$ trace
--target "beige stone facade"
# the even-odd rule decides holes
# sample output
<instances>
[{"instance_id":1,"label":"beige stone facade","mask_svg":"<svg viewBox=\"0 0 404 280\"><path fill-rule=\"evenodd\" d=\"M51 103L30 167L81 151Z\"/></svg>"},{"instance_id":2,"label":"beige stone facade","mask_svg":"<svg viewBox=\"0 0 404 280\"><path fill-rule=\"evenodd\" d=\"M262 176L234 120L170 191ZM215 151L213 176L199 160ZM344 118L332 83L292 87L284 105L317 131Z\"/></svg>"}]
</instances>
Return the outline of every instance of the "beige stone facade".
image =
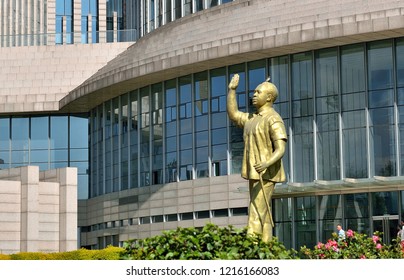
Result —
<instances>
[{"instance_id":1,"label":"beige stone facade","mask_svg":"<svg viewBox=\"0 0 404 280\"><path fill-rule=\"evenodd\" d=\"M9 254L20 252L59 252L77 250L77 168L64 168L40 172L37 166L27 166L5 170L0 170L0 225L0 253Z\"/></svg>"}]
</instances>

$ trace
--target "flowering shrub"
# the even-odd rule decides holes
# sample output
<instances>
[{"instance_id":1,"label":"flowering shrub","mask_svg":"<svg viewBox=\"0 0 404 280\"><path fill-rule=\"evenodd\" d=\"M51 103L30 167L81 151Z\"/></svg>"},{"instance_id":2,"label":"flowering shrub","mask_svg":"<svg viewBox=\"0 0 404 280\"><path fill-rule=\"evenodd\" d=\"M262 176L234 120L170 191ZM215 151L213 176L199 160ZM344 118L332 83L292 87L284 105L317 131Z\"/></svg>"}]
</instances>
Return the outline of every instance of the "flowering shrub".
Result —
<instances>
[{"instance_id":1,"label":"flowering shrub","mask_svg":"<svg viewBox=\"0 0 404 280\"><path fill-rule=\"evenodd\" d=\"M397 240L393 240L392 244L389 245L383 244L380 232L375 232L374 235L370 237L365 234L357 233L351 230L346 230L346 240L338 241L338 237L336 233L332 233L332 237L325 244L320 242L312 249L306 248L304 245L301 249L301 252L305 258L314 259L374 259L397 258L404 258L404 241Z\"/></svg>"}]
</instances>

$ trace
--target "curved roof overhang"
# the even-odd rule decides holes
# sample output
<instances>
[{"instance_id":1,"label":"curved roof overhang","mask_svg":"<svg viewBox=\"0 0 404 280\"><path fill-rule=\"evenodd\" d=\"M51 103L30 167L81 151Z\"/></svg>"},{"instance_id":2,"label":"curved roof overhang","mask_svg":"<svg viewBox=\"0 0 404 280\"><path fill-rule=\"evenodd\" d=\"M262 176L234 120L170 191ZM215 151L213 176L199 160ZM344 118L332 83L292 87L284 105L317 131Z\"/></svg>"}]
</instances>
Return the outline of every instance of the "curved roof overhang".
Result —
<instances>
[{"instance_id":1,"label":"curved roof overhang","mask_svg":"<svg viewBox=\"0 0 404 280\"><path fill-rule=\"evenodd\" d=\"M320 17L325 7L320 5L304 12L296 19L296 13L285 14L283 20L276 21L264 9L275 9L275 2L262 0L249 1L245 0L232 2L185 17L157 29L139 40L61 100L59 104L62 112L87 112L103 102L132 90L148 85L184 75L201 71L248 61L317 49L363 42L404 36L404 7L397 7L395 13L388 6L371 8L367 6L359 7L351 13L347 10L330 13L328 17ZM328 5L329 11L340 7L331 1L324 0L324 5ZM283 6L282 9L286 11L293 8ZM231 19L238 19L237 24ZM392 6L394 1L388 0Z\"/></svg>"}]
</instances>

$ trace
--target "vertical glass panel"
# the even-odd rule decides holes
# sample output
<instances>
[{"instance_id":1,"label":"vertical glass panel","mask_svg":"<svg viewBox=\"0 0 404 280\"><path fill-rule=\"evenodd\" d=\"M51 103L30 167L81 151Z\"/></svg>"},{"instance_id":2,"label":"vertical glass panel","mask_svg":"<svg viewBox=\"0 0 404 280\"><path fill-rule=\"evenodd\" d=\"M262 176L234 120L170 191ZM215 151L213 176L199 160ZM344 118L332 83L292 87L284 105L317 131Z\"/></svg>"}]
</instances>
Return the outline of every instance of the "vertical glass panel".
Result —
<instances>
[{"instance_id":1,"label":"vertical glass panel","mask_svg":"<svg viewBox=\"0 0 404 280\"><path fill-rule=\"evenodd\" d=\"M184 0L184 16L191 14L193 11L193 0Z\"/></svg>"},{"instance_id":2,"label":"vertical glass panel","mask_svg":"<svg viewBox=\"0 0 404 280\"><path fill-rule=\"evenodd\" d=\"M10 148L10 119L6 117L1 117L0 120L0 150L9 150Z\"/></svg>"},{"instance_id":3,"label":"vertical glass panel","mask_svg":"<svg viewBox=\"0 0 404 280\"><path fill-rule=\"evenodd\" d=\"M365 88L365 61L364 63L365 54L363 44L359 44L357 45L353 45L341 47L341 89L342 93L364 92ZM364 97L362 100L365 101Z\"/></svg>"},{"instance_id":4,"label":"vertical glass panel","mask_svg":"<svg viewBox=\"0 0 404 280\"><path fill-rule=\"evenodd\" d=\"M163 1L165 0L156 0L156 27L159 27L163 25Z\"/></svg>"},{"instance_id":5,"label":"vertical glass panel","mask_svg":"<svg viewBox=\"0 0 404 280\"><path fill-rule=\"evenodd\" d=\"M28 150L29 136L29 118L21 117L13 117L11 120L11 136L12 150Z\"/></svg>"},{"instance_id":6,"label":"vertical glass panel","mask_svg":"<svg viewBox=\"0 0 404 280\"><path fill-rule=\"evenodd\" d=\"M89 128L88 127L89 125L87 116L82 116L76 115L78 116L71 116L70 119L70 148L87 148L88 146L88 132Z\"/></svg>"},{"instance_id":7,"label":"vertical glass panel","mask_svg":"<svg viewBox=\"0 0 404 280\"><path fill-rule=\"evenodd\" d=\"M338 80L337 53L337 48L322 50L316 52L316 93L317 129L317 154L318 178L324 180L335 180L340 178L339 128L339 121L337 112L339 111Z\"/></svg>"},{"instance_id":8,"label":"vertical glass panel","mask_svg":"<svg viewBox=\"0 0 404 280\"><path fill-rule=\"evenodd\" d=\"M151 89L152 99L152 121L153 125L152 127L153 131L152 136L152 184L163 184L163 99L162 84L160 83L158 84L152 85Z\"/></svg>"},{"instance_id":9,"label":"vertical glass panel","mask_svg":"<svg viewBox=\"0 0 404 280\"><path fill-rule=\"evenodd\" d=\"M293 153L295 157L293 164L294 178L292 179L296 182L309 182L314 180L314 163L313 130L313 85L312 56L310 52L293 55L292 58L292 78L292 129L294 134L293 141Z\"/></svg>"},{"instance_id":10,"label":"vertical glass panel","mask_svg":"<svg viewBox=\"0 0 404 280\"><path fill-rule=\"evenodd\" d=\"M165 82L165 95L164 93L165 101L165 114L166 118L165 121L165 143L166 149L165 160L166 164L165 175L165 182L177 182L177 153L176 155L177 147L177 99L176 80L174 79Z\"/></svg>"},{"instance_id":11,"label":"vertical glass panel","mask_svg":"<svg viewBox=\"0 0 404 280\"><path fill-rule=\"evenodd\" d=\"M181 18L182 14L181 8L182 8L181 0L174 0L174 13L175 19L177 19Z\"/></svg>"},{"instance_id":12,"label":"vertical glass panel","mask_svg":"<svg viewBox=\"0 0 404 280\"><path fill-rule=\"evenodd\" d=\"M252 96L254 91L256 87L267 79L266 66L266 60L258 60L260 61L255 61L247 63L248 79L248 100L249 98L248 106L248 110L251 112L255 112L255 109L253 105L252 107Z\"/></svg>"},{"instance_id":13,"label":"vertical glass panel","mask_svg":"<svg viewBox=\"0 0 404 280\"><path fill-rule=\"evenodd\" d=\"M208 7L213 7L218 5L218 0L207 0L208 2Z\"/></svg>"},{"instance_id":14,"label":"vertical glass panel","mask_svg":"<svg viewBox=\"0 0 404 280\"><path fill-rule=\"evenodd\" d=\"M203 6L204 0L195 0L195 11L197 12L203 10L204 8Z\"/></svg>"},{"instance_id":15,"label":"vertical glass panel","mask_svg":"<svg viewBox=\"0 0 404 280\"><path fill-rule=\"evenodd\" d=\"M275 110L280 114L284 121L287 132L289 139L289 120L290 116L289 107L290 102L289 97L289 57L287 56L272 58L270 62L270 71L271 82L275 84L278 90L278 97L274 104ZM289 149L287 148L284 155L282 159L287 178L288 180L290 176Z\"/></svg>"},{"instance_id":16,"label":"vertical glass panel","mask_svg":"<svg viewBox=\"0 0 404 280\"><path fill-rule=\"evenodd\" d=\"M96 111L97 113L96 117L97 129L97 140L96 144L97 152L97 171L98 177L95 178L97 182L98 189L97 190L98 195L100 195L104 193L104 178L105 180L104 171L104 120L104 116L103 105L99 105L101 106L98 106Z\"/></svg>"},{"instance_id":17,"label":"vertical glass panel","mask_svg":"<svg viewBox=\"0 0 404 280\"><path fill-rule=\"evenodd\" d=\"M341 78L342 100L342 113L344 168L345 173L344 177L351 178L364 178L368 177L367 161L368 162L366 127L366 112L365 76L364 48L362 44L346 46L341 48Z\"/></svg>"},{"instance_id":18,"label":"vertical glass panel","mask_svg":"<svg viewBox=\"0 0 404 280\"><path fill-rule=\"evenodd\" d=\"M396 74L397 86L399 87L403 87L404 85L404 39L402 38L396 40L396 68L397 66Z\"/></svg>"},{"instance_id":19,"label":"vertical glass panel","mask_svg":"<svg viewBox=\"0 0 404 280\"><path fill-rule=\"evenodd\" d=\"M129 106L130 114L130 188L134 188L139 186L138 179L138 163L139 159L138 146L138 139L139 135L138 126L138 91L134 91L130 93L130 102Z\"/></svg>"},{"instance_id":20,"label":"vertical glass panel","mask_svg":"<svg viewBox=\"0 0 404 280\"><path fill-rule=\"evenodd\" d=\"M344 195L344 199L345 199L344 203L346 222L346 228L351 229L360 233L364 233L369 234L369 204L368 193L360 193L356 194L348 194Z\"/></svg>"},{"instance_id":21,"label":"vertical glass panel","mask_svg":"<svg viewBox=\"0 0 404 280\"><path fill-rule=\"evenodd\" d=\"M191 76L187 76L179 78L179 109L180 127L179 125L180 140L179 144L180 150L180 172L179 174L180 180L189 180L193 178L192 173L193 158L192 153L193 142L192 135L193 130L192 127L192 95Z\"/></svg>"},{"instance_id":22,"label":"vertical glass panel","mask_svg":"<svg viewBox=\"0 0 404 280\"><path fill-rule=\"evenodd\" d=\"M338 77L337 54L337 48L328 49L322 50L316 52L316 97L325 96L334 96L338 95L339 88L338 83ZM332 102L326 105L332 107L327 111L335 111L334 106L337 106L338 111L338 102Z\"/></svg>"},{"instance_id":23,"label":"vertical glass panel","mask_svg":"<svg viewBox=\"0 0 404 280\"><path fill-rule=\"evenodd\" d=\"M312 77L313 73L312 66L312 56L310 52L303 53L297 54L292 56L292 100L312 99L313 94L313 81ZM298 111L294 111L293 114L296 115L302 115ZM312 114L312 112L308 112L308 114Z\"/></svg>"},{"instance_id":24,"label":"vertical glass panel","mask_svg":"<svg viewBox=\"0 0 404 280\"><path fill-rule=\"evenodd\" d=\"M212 143L211 150L212 172L212 176L216 176L227 175L227 143L227 124L226 101L227 96L226 73L226 68L220 68L211 71L210 81L211 93L211 125Z\"/></svg>"},{"instance_id":25,"label":"vertical glass panel","mask_svg":"<svg viewBox=\"0 0 404 280\"><path fill-rule=\"evenodd\" d=\"M316 208L315 197L297 197L295 201L296 203L295 209L296 209L295 215L296 231L296 243L297 249L304 245L309 248L314 246L317 242L316 233Z\"/></svg>"},{"instance_id":26,"label":"vertical glass panel","mask_svg":"<svg viewBox=\"0 0 404 280\"><path fill-rule=\"evenodd\" d=\"M242 164L244 147L243 134L243 129L239 127L231 121L229 129L230 137L230 143L231 170L230 168L231 174L237 174L241 173L241 168ZM246 77L245 64L241 64L237 65L231 66L229 68L229 82L234 74L239 74L239 86L237 87L236 94L238 109L243 112L247 112L247 105L246 82Z\"/></svg>"},{"instance_id":27,"label":"vertical glass panel","mask_svg":"<svg viewBox=\"0 0 404 280\"><path fill-rule=\"evenodd\" d=\"M390 88L393 86L393 65L392 44L392 40L385 41L373 42L368 44L368 82L369 90L374 90Z\"/></svg>"},{"instance_id":28,"label":"vertical glass panel","mask_svg":"<svg viewBox=\"0 0 404 280\"><path fill-rule=\"evenodd\" d=\"M129 108L128 101L129 95L125 94L120 97L121 107L120 127L121 139L121 143L120 154L120 158L121 168L120 175L121 185L120 189L124 190L129 188L129 136Z\"/></svg>"},{"instance_id":29,"label":"vertical glass panel","mask_svg":"<svg viewBox=\"0 0 404 280\"><path fill-rule=\"evenodd\" d=\"M208 104L208 75L206 71L204 72L194 74L194 112L195 116L194 120L195 142L195 162L196 178L206 177L209 176L209 168L208 163L209 159L208 142L209 121L208 116L209 111Z\"/></svg>"},{"instance_id":30,"label":"vertical glass panel","mask_svg":"<svg viewBox=\"0 0 404 280\"><path fill-rule=\"evenodd\" d=\"M275 231L275 235L279 240L281 242L288 248L292 248L292 242L293 238L292 233L293 233L292 226L292 204L293 198L281 198L274 200L274 211Z\"/></svg>"},{"instance_id":31,"label":"vertical glass panel","mask_svg":"<svg viewBox=\"0 0 404 280\"><path fill-rule=\"evenodd\" d=\"M50 123L51 121L51 129L50 133L51 139L51 149L67 149L68 147L68 137L67 132L69 131L68 128L68 118L64 116L51 116Z\"/></svg>"},{"instance_id":32,"label":"vertical glass panel","mask_svg":"<svg viewBox=\"0 0 404 280\"><path fill-rule=\"evenodd\" d=\"M31 138L30 145L31 149L48 149L49 147L49 118L44 116L45 117L32 117L31 120L31 135L30 140Z\"/></svg>"},{"instance_id":33,"label":"vertical glass panel","mask_svg":"<svg viewBox=\"0 0 404 280\"><path fill-rule=\"evenodd\" d=\"M140 112L140 172L140 186L146 186L150 185L150 107L149 86L144 88L140 89L140 96L141 100L140 107L141 105Z\"/></svg>"},{"instance_id":34,"label":"vertical glass panel","mask_svg":"<svg viewBox=\"0 0 404 280\"><path fill-rule=\"evenodd\" d=\"M149 13L148 17L149 21L149 31L150 31L154 30L155 24L155 0L150 0L148 1L149 5Z\"/></svg>"},{"instance_id":35,"label":"vertical glass panel","mask_svg":"<svg viewBox=\"0 0 404 280\"><path fill-rule=\"evenodd\" d=\"M397 172L396 167L396 148L395 137L394 122L393 107L385 108L371 109L370 111L370 150L371 150L370 154L373 156L372 161L373 162L372 167L373 174L379 176L395 176Z\"/></svg>"},{"instance_id":36,"label":"vertical glass panel","mask_svg":"<svg viewBox=\"0 0 404 280\"><path fill-rule=\"evenodd\" d=\"M397 215L399 214L398 203L398 192L394 191L395 192L383 192L371 193L372 203L372 215L374 216L393 215Z\"/></svg>"},{"instance_id":37,"label":"vertical glass panel","mask_svg":"<svg viewBox=\"0 0 404 280\"><path fill-rule=\"evenodd\" d=\"M364 109L359 111L352 111L344 112L342 116L343 128L344 161L345 177L348 178L368 178L367 164L368 156L367 157L366 124L366 117Z\"/></svg>"},{"instance_id":38,"label":"vertical glass panel","mask_svg":"<svg viewBox=\"0 0 404 280\"><path fill-rule=\"evenodd\" d=\"M171 0L165 0L166 17L166 21L167 23L172 21L172 9Z\"/></svg>"},{"instance_id":39,"label":"vertical glass panel","mask_svg":"<svg viewBox=\"0 0 404 280\"><path fill-rule=\"evenodd\" d=\"M342 218L342 200L340 195L330 195L328 196L319 196L319 216L320 228L323 230L320 233L320 240L325 241L331 237L333 232L335 232L335 228L336 224L340 223Z\"/></svg>"},{"instance_id":40,"label":"vertical glass panel","mask_svg":"<svg viewBox=\"0 0 404 280\"><path fill-rule=\"evenodd\" d=\"M119 168L120 158L119 160L120 155L119 150L120 152L119 142L120 142L119 138L120 128L120 110L119 97L117 97L112 100L112 109L111 111L112 115L111 119L112 123L112 191L118 191L120 187L120 181L119 183L120 173Z\"/></svg>"},{"instance_id":41,"label":"vertical glass panel","mask_svg":"<svg viewBox=\"0 0 404 280\"><path fill-rule=\"evenodd\" d=\"M112 170L113 166L112 161L113 161L112 156L113 156L112 147L112 109L111 100L108 101L104 103L105 117L104 136L105 134L105 189L105 193L110 193L112 190Z\"/></svg>"},{"instance_id":42,"label":"vertical glass panel","mask_svg":"<svg viewBox=\"0 0 404 280\"><path fill-rule=\"evenodd\" d=\"M398 116L399 120L398 121L399 125L398 126L399 132L400 146L400 160L401 162L400 167L401 165L400 175L403 175L404 173L404 140L403 142L404 136L404 106L398 106ZM404 96L404 88L400 88L402 89L398 89L398 94Z\"/></svg>"}]
</instances>

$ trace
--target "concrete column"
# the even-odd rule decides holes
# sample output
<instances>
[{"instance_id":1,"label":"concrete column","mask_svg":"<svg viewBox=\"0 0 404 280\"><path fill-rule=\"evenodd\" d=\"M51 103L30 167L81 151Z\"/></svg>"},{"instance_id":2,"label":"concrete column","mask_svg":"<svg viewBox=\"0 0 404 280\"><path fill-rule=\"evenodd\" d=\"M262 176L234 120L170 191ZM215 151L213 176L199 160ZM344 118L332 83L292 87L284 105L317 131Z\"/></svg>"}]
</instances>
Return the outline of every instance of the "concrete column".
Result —
<instances>
[{"instance_id":1,"label":"concrete column","mask_svg":"<svg viewBox=\"0 0 404 280\"><path fill-rule=\"evenodd\" d=\"M107 19L106 0L99 0L98 13L99 34L99 42L101 43L105 43L107 35L106 36L107 28L107 23L106 25Z\"/></svg>"},{"instance_id":2,"label":"concrete column","mask_svg":"<svg viewBox=\"0 0 404 280\"><path fill-rule=\"evenodd\" d=\"M47 39L47 44L50 45L54 45L55 43L56 23L56 0L48 0L47 7L47 30L45 31ZM35 0L36 3L39 0Z\"/></svg>"},{"instance_id":3,"label":"concrete column","mask_svg":"<svg viewBox=\"0 0 404 280\"><path fill-rule=\"evenodd\" d=\"M118 23L117 16L117 12L114 12L113 15L113 33L114 35L113 42L117 42L117 37L118 33L117 35L118 29L117 27Z\"/></svg>"},{"instance_id":4,"label":"concrete column","mask_svg":"<svg viewBox=\"0 0 404 280\"><path fill-rule=\"evenodd\" d=\"M39 215L38 211L39 203L39 193L38 189L39 185L39 166L27 166L20 168L21 184L21 246L20 251L25 252L34 252L38 251L39 225Z\"/></svg>"},{"instance_id":5,"label":"concrete column","mask_svg":"<svg viewBox=\"0 0 404 280\"><path fill-rule=\"evenodd\" d=\"M90 13L87 18L88 26L88 30L86 35L88 40L89 45L90 44L93 43L92 40L92 16Z\"/></svg>"},{"instance_id":6,"label":"concrete column","mask_svg":"<svg viewBox=\"0 0 404 280\"><path fill-rule=\"evenodd\" d=\"M66 16L63 16L62 19L62 44L66 44L67 42L66 43L67 37L67 27Z\"/></svg>"},{"instance_id":7,"label":"concrete column","mask_svg":"<svg viewBox=\"0 0 404 280\"><path fill-rule=\"evenodd\" d=\"M45 0L40 0L39 15L39 34L43 34L47 33L47 31L44 24L45 22L46 13L45 8ZM47 44L46 43L46 41L44 37L42 35L39 40L40 44L41 45Z\"/></svg>"},{"instance_id":8,"label":"concrete column","mask_svg":"<svg viewBox=\"0 0 404 280\"><path fill-rule=\"evenodd\" d=\"M82 11L81 1L74 1L73 6L74 12L73 10L74 16L74 43L81 43L81 9Z\"/></svg>"},{"instance_id":9,"label":"concrete column","mask_svg":"<svg viewBox=\"0 0 404 280\"><path fill-rule=\"evenodd\" d=\"M59 197L59 252L77 250L77 215L78 211L77 206L78 201L77 194L77 168L69 167L71 168L67 168L57 169L57 180L60 184Z\"/></svg>"}]
</instances>

